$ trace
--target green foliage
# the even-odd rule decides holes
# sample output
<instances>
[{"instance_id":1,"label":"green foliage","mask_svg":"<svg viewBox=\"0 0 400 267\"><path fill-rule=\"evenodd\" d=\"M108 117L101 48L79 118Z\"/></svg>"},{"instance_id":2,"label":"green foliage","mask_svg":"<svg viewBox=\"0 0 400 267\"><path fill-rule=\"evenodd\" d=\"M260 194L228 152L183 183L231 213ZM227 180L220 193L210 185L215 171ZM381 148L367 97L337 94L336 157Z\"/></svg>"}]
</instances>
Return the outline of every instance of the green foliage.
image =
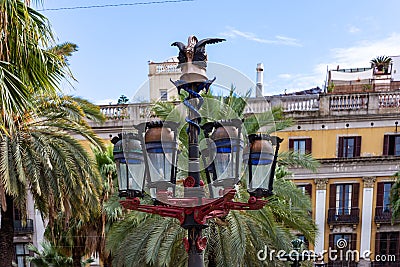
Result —
<instances>
[{"instance_id":1,"label":"green foliage","mask_svg":"<svg viewBox=\"0 0 400 267\"><path fill-rule=\"evenodd\" d=\"M400 172L396 172L393 177L397 179L391 189L390 195L391 199L392 211L392 220L393 224L396 220L400 219Z\"/></svg>"},{"instance_id":2,"label":"green foliage","mask_svg":"<svg viewBox=\"0 0 400 267\"><path fill-rule=\"evenodd\" d=\"M378 71L382 71L385 73L387 72L388 68L392 61L392 58L391 58L387 56L378 56L370 61L372 67L376 67Z\"/></svg>"},{"instance_id":3,"label":"green foliage","mask_svg":"<svg viewBox=\"0 0 400 267\"><path fill-rule=\"evenodd\" d=\"M65 56L61 56L63 52L57 49L54 45L54 40L48 20L43 15L31 8L26 3L30 1L9 0L0 2L0 21L2 32L0 43L0 104L2 117L0 115L0 129L4 134L17 129L14 118L15 115L20 116L24 114L26 107L34 107L32 104L32 95L41 94L56 94L59 90L59 86L61 81L72 77L65 60ZM72 52L71 48L67 51ZM55 53L56 49L59 53Z\"/></svg>"},{"instance_id":4,"label":"green foliage","mask_svg":"<svg viewBox=\"0 0 400 267\"><path fill-rule=\"evenodd\" d=\"M61 212L57 216L53 226L46 228L46 235L51 241L53 245L62 248L62 252L66 255L78 255L79 257L96 253L103 262L108 262L109 252L105 248L105 238L112 224L118 220L123 216L122 209L118 201L119 199L117 193L114 193L114 181L116 178L116 167L113 156L113 147L110 145L103 150L96 147L92 147L97 166L102 178L102 183L99 188L100 194L100 209L90 206L86 208L90 215L85 218L77 217L72 217L66 220L66 214ZM68 220L68 224L64 223ZM79 249L79 253L75 252Z\"/></svg>"},{"instance_id":5,"label":"green foliage","mask_svg":"<svg viewBox=\"0 0 400 267\"><path fill-rule=\"evenodd\" d=\"M328 93L330 93L334 92L335 86L334 82L332 80L329 84L327 89Z\"/></svg>"},{"instance_id":6,"label":"green foliage","mask_svg":"<svg viewBox=\"0 0 400 267\"><path fill-rule=\"evenodd\" d=\"M124 104L128 103L129 100L125 95L121 95L118 100L117 104Z\"/></svg>"},{"instance_id":7,"label":"green foliage","mask_svg":"<svg viewBox=\"0 0 400 267\"><path fill-rule=\"evenodd\" d=\"M68 267L72 266L73 262L72 258L64 255L60 254L58 250L52 246L49 242L44 242L40 244L42 245L42 250L40 251L36 247L31 244L28 245L28 249L36 255L32 257L27 257L27 260L36 267ZM82 267L86 266L95 261L90 258L81 262Z\"/></svg>"}]
</instances>

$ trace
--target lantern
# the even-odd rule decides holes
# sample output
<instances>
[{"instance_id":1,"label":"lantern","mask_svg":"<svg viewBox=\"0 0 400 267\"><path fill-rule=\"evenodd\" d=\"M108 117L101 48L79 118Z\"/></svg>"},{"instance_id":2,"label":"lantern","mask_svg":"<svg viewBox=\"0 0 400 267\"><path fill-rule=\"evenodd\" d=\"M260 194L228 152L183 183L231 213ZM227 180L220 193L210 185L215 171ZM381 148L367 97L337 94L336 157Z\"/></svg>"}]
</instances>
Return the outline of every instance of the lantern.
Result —
<instances>
[{"instance_id":1,"label":"lantern","mask_svg":"<svg viewBox=\"0 0 400 267\"><path fill-rule=\"evenodd\" d=\"M149 175L149 180L147 185L150 189L152 197L155 198L158 191L165 191L172 187L176 182L176 168L177 154L176 129L177 125L176 123L160 121L152 121L138 127L139 129L144 127L144 142L146 158L147 162L146 163Z\"/></svg>"},{"instance_id":2,"label":"lantern","mask_svg":"<svg viewBox=\"0 0 400 267\"><path fill-rule=\"evenodd\" d=\"M119 193L120 197L143 197L143 187L145 171L144 159L140 142L138 136L132 133L123 133L112 139L112 143L114 144L114 149L113 151L117 169L119 188Z\"/></svg>"},{"instance_id":3,"label":"lantern","mask_svg":"<svg viewBox=\"0 0 400 267\"><path fill-rule=\"evenodd\" d=\"M272 193L277 157L279 149L279 144L284 140L278 137L261 134L253 134L249 136L249 145L246 149L244 155L244 161L248 163L248 171L247 180L248 190L251 195L258 197L266 197L271 195Z\"/></svg>"},{"instance_id":4,"label":"lantern","mask_svg":"<svg viewBox=\"0 0 400 267\"><path fill-rule=\"evenodd\" d=\"M241 120L236 119L224 121L206 123L203 127L206 138L211 137L207 140L208 144L208 150L212 149L216 151L204 151L201 153L207 156L212 163L206 168L208 183L212 182L213 189L211 193L212 197L220 197L223 193L223 189L228 189L233 188L234 185L239 182L242 159L242 143L240 138L241 134Z\"/></svg>"}]
</instances>

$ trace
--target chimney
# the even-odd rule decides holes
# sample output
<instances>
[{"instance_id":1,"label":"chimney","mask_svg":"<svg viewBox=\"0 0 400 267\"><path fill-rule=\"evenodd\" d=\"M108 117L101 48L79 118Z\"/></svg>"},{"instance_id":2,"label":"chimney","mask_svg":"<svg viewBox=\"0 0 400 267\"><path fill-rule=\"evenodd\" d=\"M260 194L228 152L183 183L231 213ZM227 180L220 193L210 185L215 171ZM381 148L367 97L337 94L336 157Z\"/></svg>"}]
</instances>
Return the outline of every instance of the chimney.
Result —
<instances>
[{"instance_id":1,"label":"chimney","mask_svg":"<svg viewBox=\"0 0 400 267\"><path fill-rule=\"evenodd\" d=\"M256 83L256 97L263 97L263 74L264 68L263 63L258 63L257 65L256 72L257 70Z\"/></svg>"}]
</instances>

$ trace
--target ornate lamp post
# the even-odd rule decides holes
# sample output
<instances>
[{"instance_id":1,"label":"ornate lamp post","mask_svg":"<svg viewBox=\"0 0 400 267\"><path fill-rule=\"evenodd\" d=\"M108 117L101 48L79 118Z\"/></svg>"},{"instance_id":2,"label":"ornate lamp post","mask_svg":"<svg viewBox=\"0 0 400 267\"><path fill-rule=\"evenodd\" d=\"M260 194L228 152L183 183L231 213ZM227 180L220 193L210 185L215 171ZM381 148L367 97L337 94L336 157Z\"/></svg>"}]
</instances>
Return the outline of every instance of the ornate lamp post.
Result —
<instances>
[{"instance_id":1,"label":"ornate lamp post","mask_svg":"<svg viewBox=\"0 0 400 267\"><path fill-rule=\"evenodd\" d=\"M207 91L214 80L208 80L206 76L207 57L205 53L205 45L224 41L224 39L210 38L198 41L196 37L190 35L187 47L178 41L171 45L179 47L179 66L183 73L180 80L174 82L179 94L184 89L189 95L183 103L188 107L187 127L188 141L188 163L187 176L183 181L183 191L177 184L177 172L184 172L177 167L179 150L177 141L179 124L165 121L154 121L135 125L135 133L123 133L113 138L114 154L118 172L120 197L124 197L121 203L125 208L179 219L182 227L188 230L188 236L184 240L185 249L188 253L188 266L204 266L203 254L207 241L202 235L202 229L206 228L206 220L214 217L225 216L231 210L255 210L263 208L267 201L262 199L271 195L279 145L283 140L277 137L262 134L250 135L247 140L243 140L242 121L237 119L205 123L200 127L201 117L199 113L203 100L199 93L203 90ZM249 165L246 173L248 189L250 197L247 203L233 201L236 192L235 188L242 176L242 163ZM200 158L199 135L203 130L208 149L201 151ZM140 204L140 199L149 194L153 200L153 205ZM201 162L205 163L205 182L201 178Z\"/></svg>"}]
</instances>

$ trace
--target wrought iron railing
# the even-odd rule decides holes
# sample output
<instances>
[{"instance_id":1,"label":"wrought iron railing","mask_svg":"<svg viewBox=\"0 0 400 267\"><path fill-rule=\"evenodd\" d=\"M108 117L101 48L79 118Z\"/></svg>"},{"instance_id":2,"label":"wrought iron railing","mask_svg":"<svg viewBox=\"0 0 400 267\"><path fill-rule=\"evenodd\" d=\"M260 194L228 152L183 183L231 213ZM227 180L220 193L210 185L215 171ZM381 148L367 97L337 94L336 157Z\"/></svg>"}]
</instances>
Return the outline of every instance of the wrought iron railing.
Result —
<instances>
[{"instance_id":1,"label":"wrought iron railing","mask_svg":"<svg viewBox=\"0 0 400 267\"><path fill-rule=\"evenodd\" d=\"M358 224L360 219L359 217L359 213L360 209L358 208L340 209L332 208L328 210L328 219L327 217L328 224L333 224L331 225L340 224Z\"/></svg>"},{"instance_id":2,"label":"wrought iron railing","mask_svg":"<svg viewBox=\"0 0 400 267\"><path fill-rule=\"evenodd\" d=\"M26 219L26 221L18 220L14 220L14 232L18 234L27 233L33 233L34 230L33 221L32 219Z\"/></svg>"},{"instance_id":3,"label":"wrought iron railing","mask_svg":"<svg viewBox=\"0 0 400 267\"><path fill-rule=\"evenodd\" d=\"M358 263L353 261L331 261L326 264L326 267L357 267L358 265Z\"/></svg>"}]
</instances>

